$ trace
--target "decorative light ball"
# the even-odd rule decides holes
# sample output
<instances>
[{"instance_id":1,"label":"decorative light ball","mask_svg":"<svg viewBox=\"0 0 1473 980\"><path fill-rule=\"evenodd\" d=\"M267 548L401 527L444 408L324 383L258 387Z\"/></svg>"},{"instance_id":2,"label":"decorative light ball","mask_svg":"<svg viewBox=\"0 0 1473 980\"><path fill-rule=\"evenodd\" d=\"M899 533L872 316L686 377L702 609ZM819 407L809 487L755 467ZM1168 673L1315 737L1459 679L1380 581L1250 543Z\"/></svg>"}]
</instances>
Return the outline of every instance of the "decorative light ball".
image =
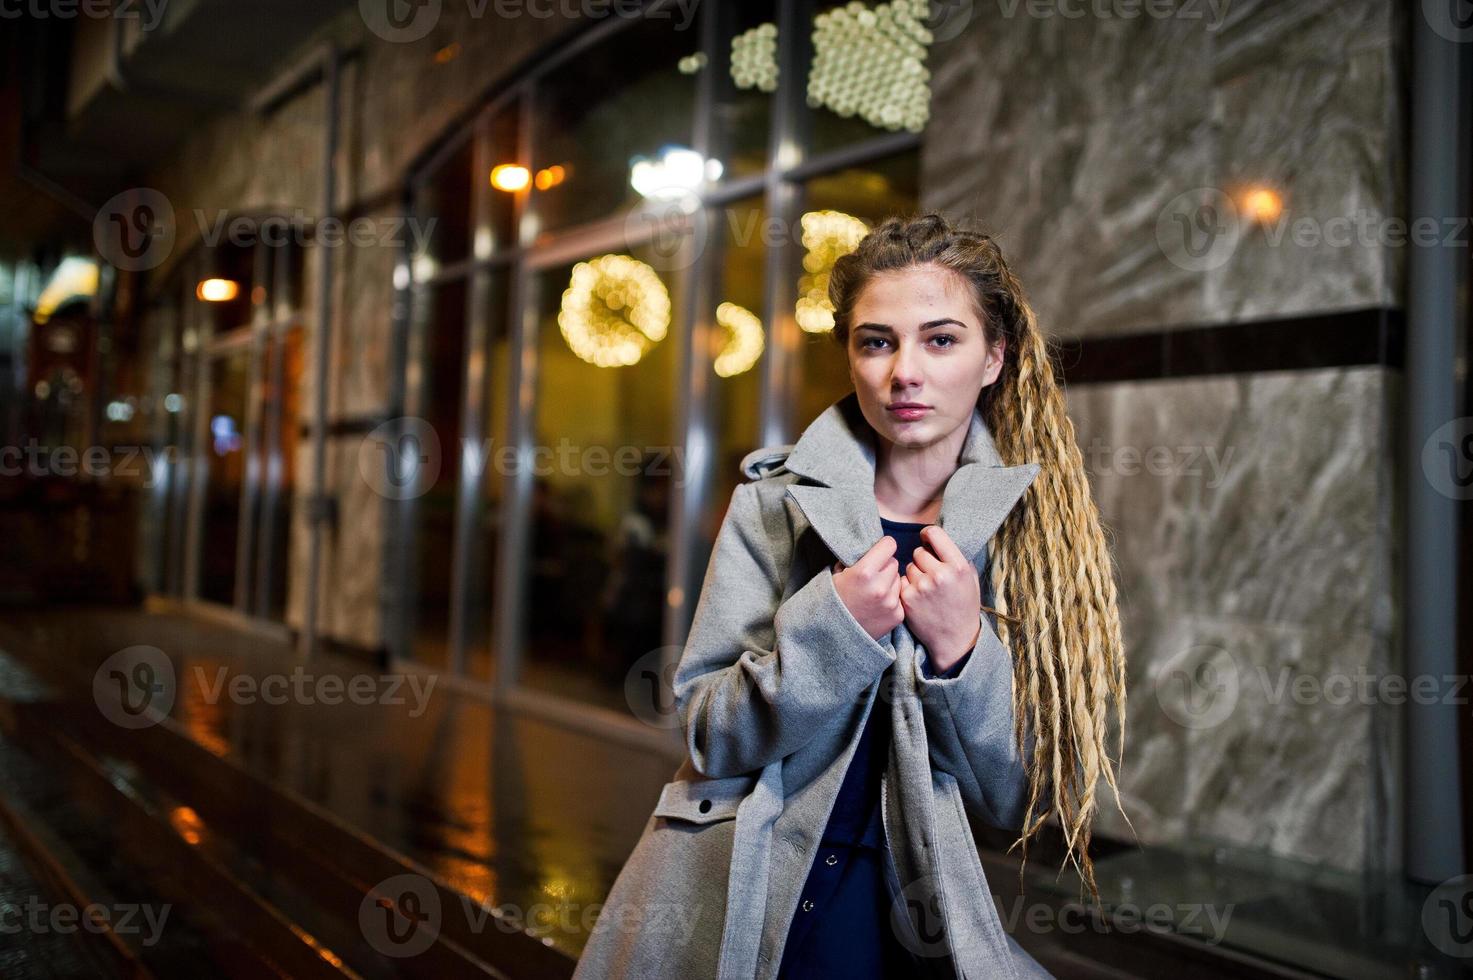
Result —
<instances>
[{"instance_id":1,"label":"decorative light ball","mask_svg":"<svg viewBox=\"0 0 1473 980\"><path fill-rule=\"evenodd\" d=\"M572 351L584 361L603 367L633 364L666 335L669 329L671 306L668 291L653 268L629 255L607 254L575 265L563 295L558 321L561 332Z\"/></svg>"}]
</instances>

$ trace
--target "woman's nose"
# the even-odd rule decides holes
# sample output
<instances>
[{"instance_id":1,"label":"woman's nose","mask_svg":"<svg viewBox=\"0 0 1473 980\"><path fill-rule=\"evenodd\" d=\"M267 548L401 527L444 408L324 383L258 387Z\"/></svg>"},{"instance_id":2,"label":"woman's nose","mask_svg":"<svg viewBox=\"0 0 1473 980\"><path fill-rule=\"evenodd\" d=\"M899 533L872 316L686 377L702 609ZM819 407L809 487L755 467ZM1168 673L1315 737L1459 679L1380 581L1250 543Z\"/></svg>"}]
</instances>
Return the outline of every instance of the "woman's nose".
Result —
<instances>
[{"instance_id":1,"label":"woman's nose","mask_svg":"<svg viewBox=\"0 0 1473 980\"><path fill-rule=\"evenodd\" d=\"M897 351L892 366L892 384L897 387L906 387L920 382L920 362L918 354L913 345L901 343Z\"/></svg>"}]
</instances>

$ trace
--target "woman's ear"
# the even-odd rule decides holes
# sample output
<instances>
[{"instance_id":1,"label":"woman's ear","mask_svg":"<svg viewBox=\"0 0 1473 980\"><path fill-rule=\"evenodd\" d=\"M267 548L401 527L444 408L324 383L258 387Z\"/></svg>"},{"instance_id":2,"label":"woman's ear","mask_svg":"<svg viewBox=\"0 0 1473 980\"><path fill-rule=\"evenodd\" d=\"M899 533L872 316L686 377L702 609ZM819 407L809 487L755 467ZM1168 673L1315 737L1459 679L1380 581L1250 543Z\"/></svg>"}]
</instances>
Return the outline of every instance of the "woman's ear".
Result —
<instances>
[{"instance_id":1,"label":"woman's ear","mask_svg":"<svg viewBox=\"0 0 1473 980\"><path fill-rule=\"evenodd\" d=\"M996 382L999 376L1004 362L1005 347L1006 341L1001 335L989 349L984 365L984 388Z\"/></svg>"}]
</instances>

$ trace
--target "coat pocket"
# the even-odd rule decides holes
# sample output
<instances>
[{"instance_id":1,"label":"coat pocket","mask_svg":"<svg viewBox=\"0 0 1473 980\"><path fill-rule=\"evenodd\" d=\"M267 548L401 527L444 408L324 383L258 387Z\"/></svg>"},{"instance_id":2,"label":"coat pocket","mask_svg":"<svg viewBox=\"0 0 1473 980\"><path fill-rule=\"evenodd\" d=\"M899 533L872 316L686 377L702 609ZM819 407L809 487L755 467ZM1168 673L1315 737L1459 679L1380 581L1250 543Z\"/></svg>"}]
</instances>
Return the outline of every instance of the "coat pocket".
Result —
<instances>
[{"instance_id":1,"label":"coat pocket","mask_svg":"<svg viewBox=\"0 0 1473 980\"><path fill-rule=\"evenodd\" d=\"M743 775L714 779L678 780L668 783L663 787L653 816L677 819L699 824L707 824L734 818L739 805L756 783L755 775Z\"/></svg>"}]
</instances>

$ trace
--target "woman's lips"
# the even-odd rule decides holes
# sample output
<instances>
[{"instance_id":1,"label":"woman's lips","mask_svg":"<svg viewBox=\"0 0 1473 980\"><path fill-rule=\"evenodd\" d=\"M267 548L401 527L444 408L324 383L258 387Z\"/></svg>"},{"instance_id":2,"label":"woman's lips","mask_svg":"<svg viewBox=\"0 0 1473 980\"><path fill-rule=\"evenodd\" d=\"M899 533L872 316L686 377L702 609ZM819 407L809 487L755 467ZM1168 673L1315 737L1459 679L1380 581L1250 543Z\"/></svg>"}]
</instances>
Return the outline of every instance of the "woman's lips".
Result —
<instances>
[{"instance_id":1,"label":"woman's lips","mask_svg":"<svg viewBox=\"0 0 1473 980\"><path fill-rule=\"evenodd\" d=\"M887 410L896 418L901 421L913 421L921 419L931 408L924 406L887 406Z\"/></svg>"}]
</instances>

